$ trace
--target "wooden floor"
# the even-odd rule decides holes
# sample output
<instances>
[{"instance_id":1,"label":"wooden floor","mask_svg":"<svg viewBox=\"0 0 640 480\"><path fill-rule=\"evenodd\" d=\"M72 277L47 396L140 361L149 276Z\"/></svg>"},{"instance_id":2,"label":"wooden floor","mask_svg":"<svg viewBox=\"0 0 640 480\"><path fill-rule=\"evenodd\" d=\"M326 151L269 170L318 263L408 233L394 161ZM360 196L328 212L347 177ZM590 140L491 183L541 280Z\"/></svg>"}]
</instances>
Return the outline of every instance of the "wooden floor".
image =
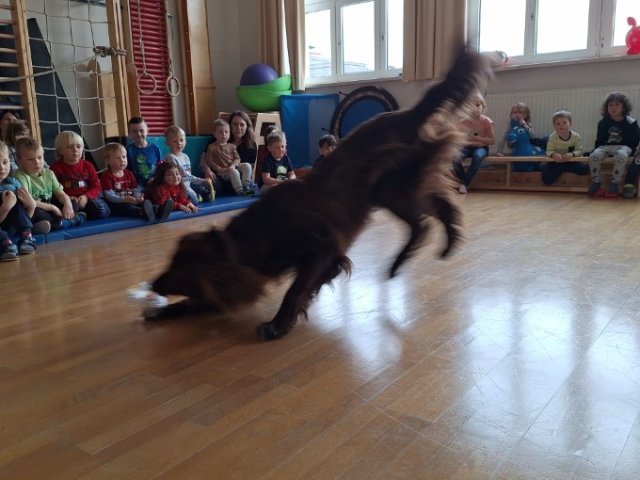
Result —
<instances>
[{"instance_id":1,"label":"wooden floor","mask_svg":"<svg viewBox=\"0 0 640 480\"><path fill-rule=\"evenodd\" d=\"M637 201L594 199L574 194L520 194L473 192L461 198L466 212L467 243L449 260L436 260L436 240L427 247L393 281L385 281L385 270L406 233L401 225L381 211L350 252L356 270L350 281L340 276L333 290L324 288L305 321L283 340L267 343L257 342L253 327L274 313L286 284L276 285L264 301L236 318L195 317L185 321L152 325L141 322L139 306L128 304L126 289L161 272L179 235L226 222L233 213L176 222L52 244L17 262L0 265L0 479L474 479L640 479L640 206Z\"/></svg>"}]
</instances>

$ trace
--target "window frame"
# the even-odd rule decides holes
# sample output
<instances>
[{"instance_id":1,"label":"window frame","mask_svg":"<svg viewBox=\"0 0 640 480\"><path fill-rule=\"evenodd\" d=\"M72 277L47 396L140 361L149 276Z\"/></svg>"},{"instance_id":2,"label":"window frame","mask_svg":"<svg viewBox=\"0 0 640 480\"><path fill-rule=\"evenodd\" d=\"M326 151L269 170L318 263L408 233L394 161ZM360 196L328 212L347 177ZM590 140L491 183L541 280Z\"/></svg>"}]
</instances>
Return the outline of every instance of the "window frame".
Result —
<instances>
[{"instance_id":1,"label":"window frame","mask_svg":"<svg viewBox=\"0 0 640 480\"><path fill-rule=\"evenodd\" d=\"M613 45L616 0L589 0L589 6L588 27L586 47L580 50L572 50L537 54L535 50L537 41L538 0L526 0L525 17L524 55L509 57L509 64L515 66L536 65L550 63L592 60L596 61L603 58L621 56L626 55L626 46ZM479 47L480 33L480 13L482 0L469 0L467 12L467 34L472 43Z\"/></svg>"},{"instance_id":2,"label":"window frame","mask_svg":"<svg viewBox=\"0 0 640 480\"><path fill-rule=\"evenodd\" d=\"M329 10L330 16L331 70L331 75L320 77L306 77L305 71L305 85L314 86L358 81L400 77L403 69L388 69L388 46L387 42L388 34L387 14L389 6L388 0L305 0L305 20L308 13ZM363 4L361 3L373 3L374 9L374 69L366 72L344 73L343 27L342 9L351 5ZM305 38L305 56L307 47Z\"/></svg>"}]
</instances>

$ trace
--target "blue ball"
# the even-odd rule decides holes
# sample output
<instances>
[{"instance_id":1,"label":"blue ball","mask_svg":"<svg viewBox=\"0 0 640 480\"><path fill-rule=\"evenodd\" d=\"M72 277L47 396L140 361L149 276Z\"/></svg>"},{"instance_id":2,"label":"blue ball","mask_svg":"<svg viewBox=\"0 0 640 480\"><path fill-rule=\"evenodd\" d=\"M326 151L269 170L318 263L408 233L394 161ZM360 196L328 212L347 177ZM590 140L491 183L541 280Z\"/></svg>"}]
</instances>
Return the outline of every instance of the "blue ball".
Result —
<instances>
[{"instance_id":1,"label":"blue ball","mask_svg":"<svg viewBox=\"0 0 640 480\"><path fill-rule=\"evenodd\" d=\"M241 77L240 85L244 86L249 85L260 85L275 80L278 76L276 71L269 65L262 63L256 63L248 66L244 71Z\"/></svg>"}]
</instances>

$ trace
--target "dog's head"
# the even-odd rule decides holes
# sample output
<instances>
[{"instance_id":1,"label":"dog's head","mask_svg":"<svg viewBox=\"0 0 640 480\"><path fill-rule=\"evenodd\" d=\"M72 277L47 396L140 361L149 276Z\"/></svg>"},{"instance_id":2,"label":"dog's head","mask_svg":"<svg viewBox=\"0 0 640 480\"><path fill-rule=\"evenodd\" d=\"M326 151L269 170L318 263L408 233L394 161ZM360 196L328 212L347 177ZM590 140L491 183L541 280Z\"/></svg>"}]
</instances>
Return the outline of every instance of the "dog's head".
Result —
<instances>
[{"instance_id":1,"label":"dog's head","mask_svg":"<svg viewBox=\"0 0 640 480\"><path fill-rule=\"evenodd\" d=\"M221 311L228 311L247 301L253 301L261 292L264 281L254 270L239 263L235 246L225 231L213 229L205 232L187 234L180 240L169 267L152 283L152 289L160 295L182 295Z\"/></svg>"}]
</instances>

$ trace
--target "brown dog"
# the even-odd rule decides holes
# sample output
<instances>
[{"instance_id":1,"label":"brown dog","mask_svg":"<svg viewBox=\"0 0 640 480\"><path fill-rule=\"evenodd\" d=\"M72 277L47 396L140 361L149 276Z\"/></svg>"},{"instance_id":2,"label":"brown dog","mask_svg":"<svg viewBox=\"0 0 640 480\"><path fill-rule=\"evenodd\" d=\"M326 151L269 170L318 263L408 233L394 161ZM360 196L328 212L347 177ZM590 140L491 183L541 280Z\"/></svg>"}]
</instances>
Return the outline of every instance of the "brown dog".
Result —
<instances>
[{"instance_id":1,"label":"brown dog","mask_svg":"<svg viewBox=\"0 0 640 480\"><path fill-rule=\"evenodd\" d=\"M371 211L376 207L387 208L410 226L410 236L391 267L390 276L395 275L398 269L424 240L428 229L427 216L434 216L445 226L448 240L442 256L446 255L460 238L461 213L451 198L452 189L445 172L458 153L463 139L447 119L454 117L473 93L483 88L491 73L489 61L481 55L462 50L443 82L430 89L413 109L379 115L345 138L331 154L318 163L304 179L289 181L271 190L222 229L187 235L180 241L170 266L151 286L160 295L178 294L188 297L185 301L170 305L152 319L164 318L197 311L227 312L257 300L270 280L290 272L296 275L274 319L257 327L257 333L263 339L275 339L287 334L321 288L342 272L350 273L352 265L345 253L364 227Z\"/></svg>"}]
</instances>

